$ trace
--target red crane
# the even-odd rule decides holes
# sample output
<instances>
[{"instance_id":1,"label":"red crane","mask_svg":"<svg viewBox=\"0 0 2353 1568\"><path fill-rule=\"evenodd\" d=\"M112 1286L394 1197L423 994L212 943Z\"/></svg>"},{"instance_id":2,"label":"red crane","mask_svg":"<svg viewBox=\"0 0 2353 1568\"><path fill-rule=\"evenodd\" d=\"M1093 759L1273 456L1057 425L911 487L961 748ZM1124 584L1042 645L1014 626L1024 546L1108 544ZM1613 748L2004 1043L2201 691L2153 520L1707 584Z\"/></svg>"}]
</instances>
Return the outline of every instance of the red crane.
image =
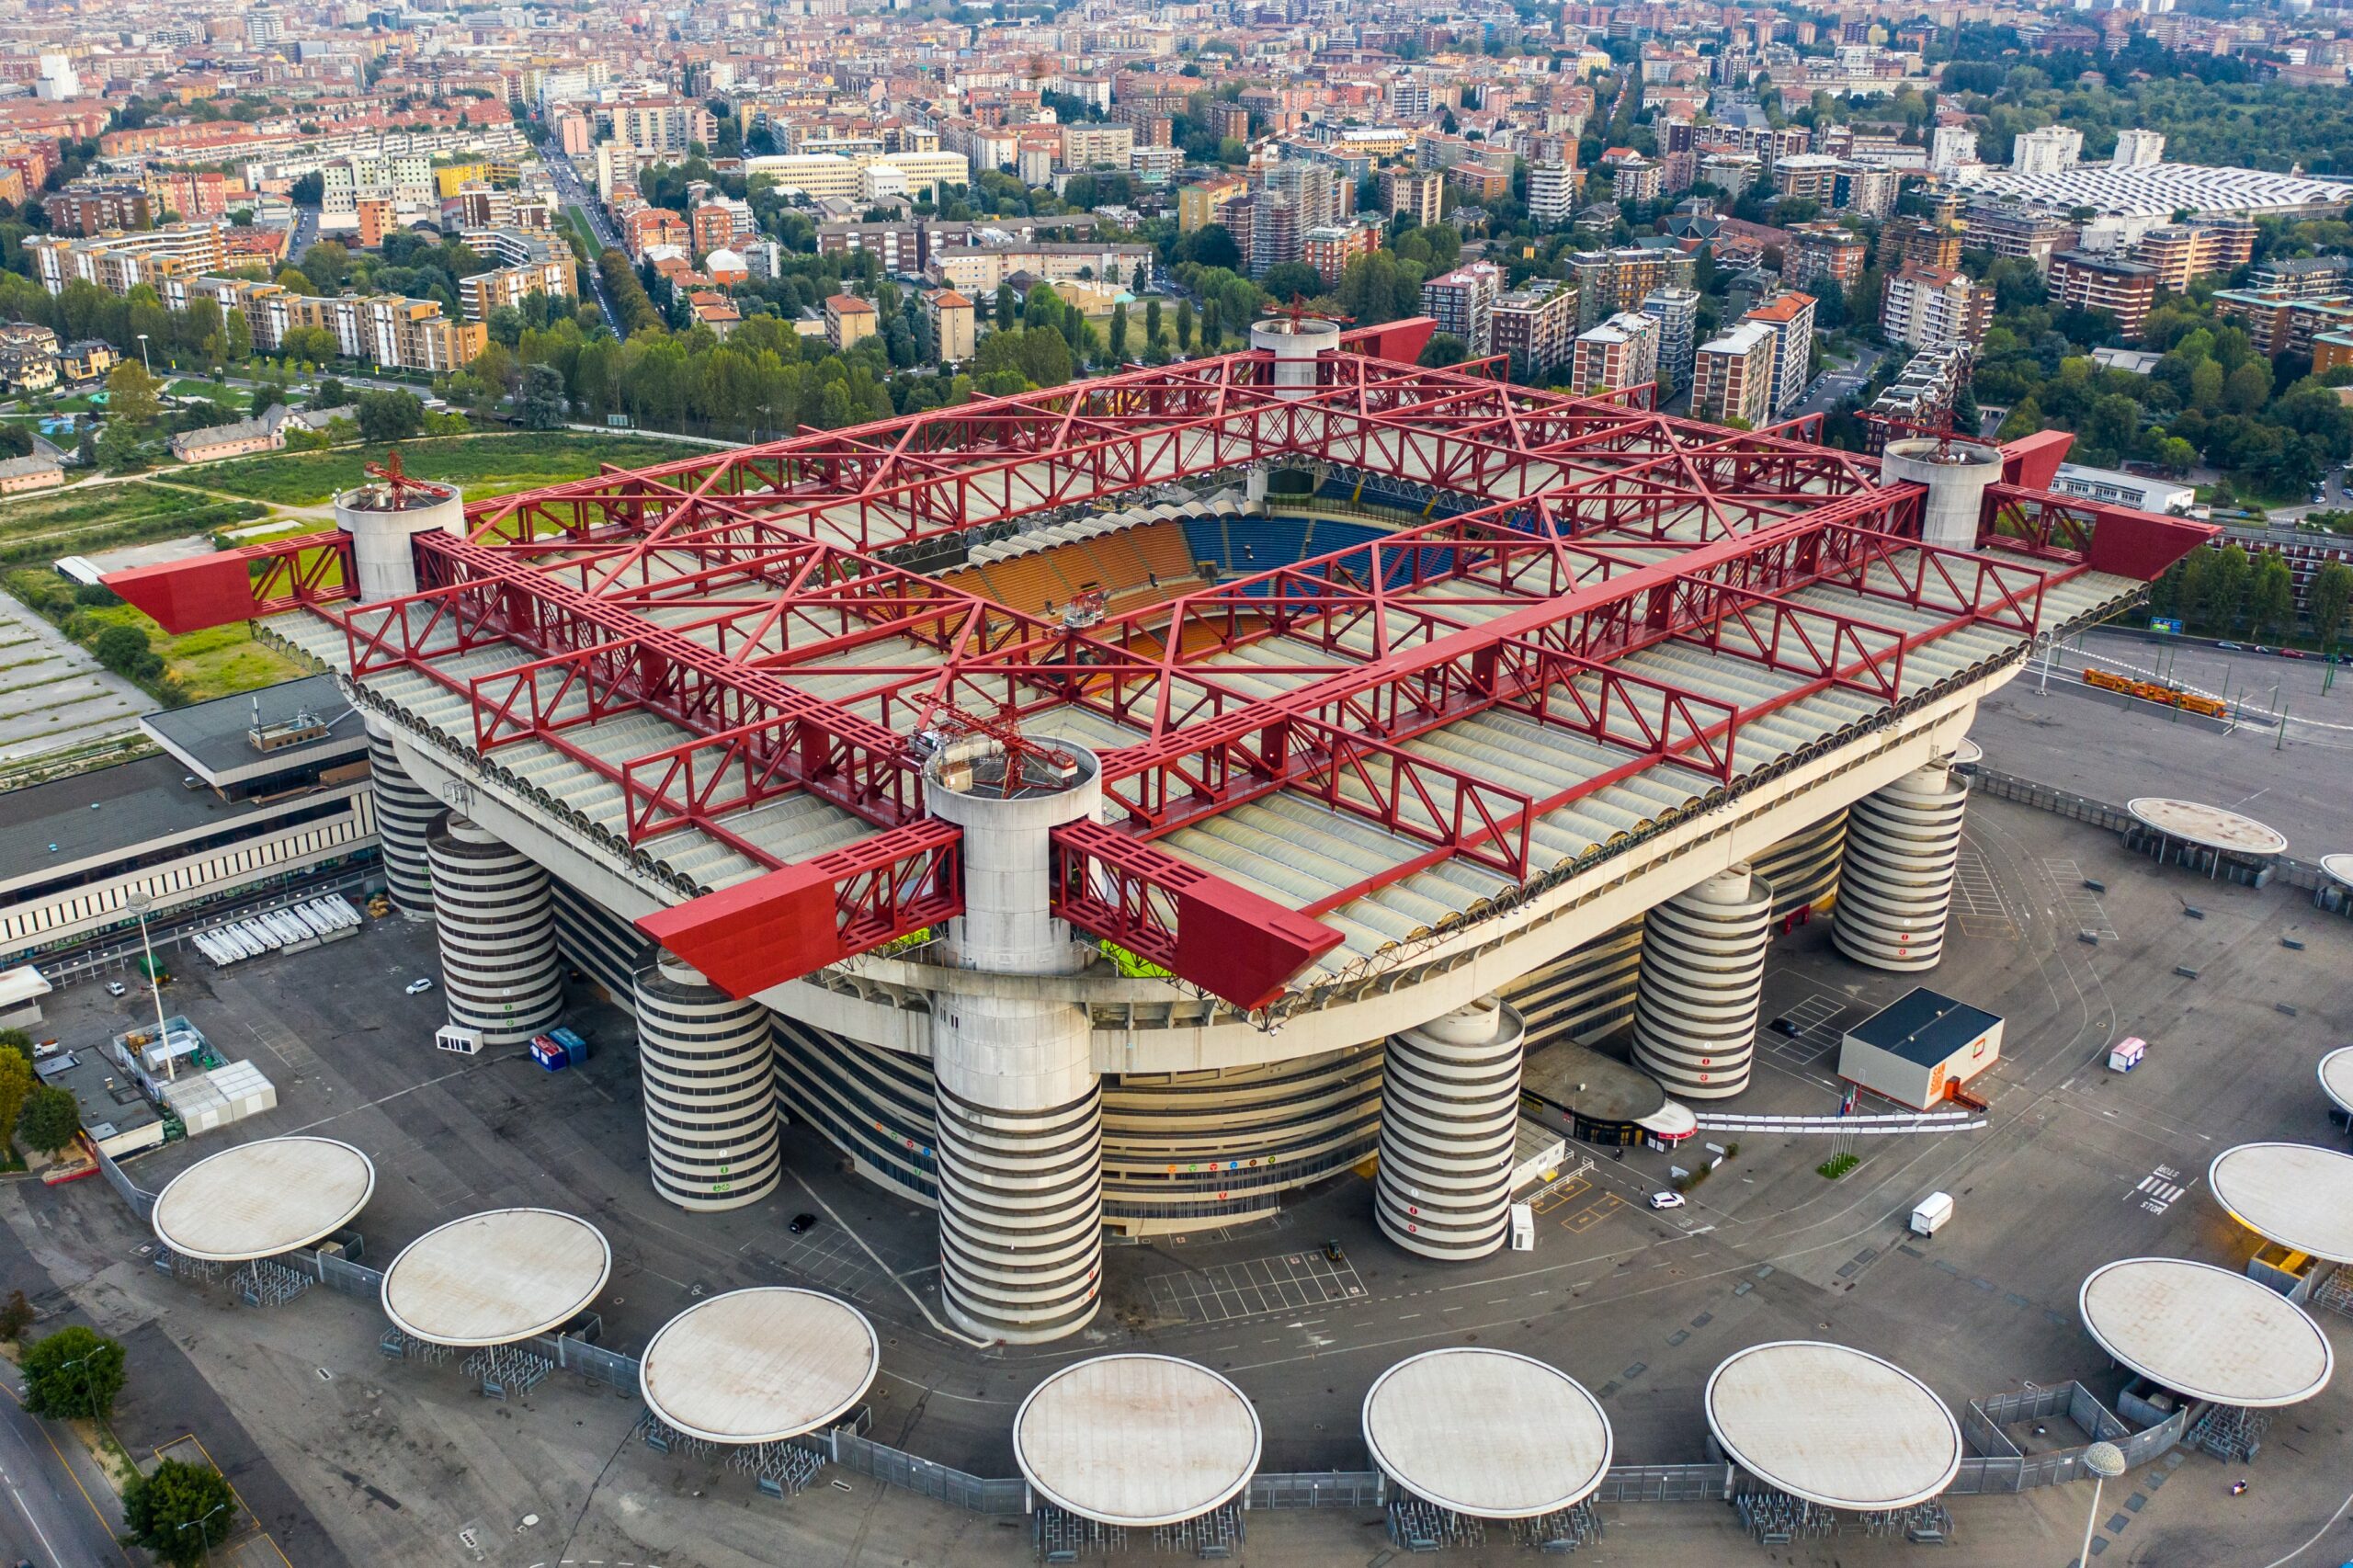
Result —
<instances>
[{"instance_id":1,"label":"red crane","mask_svg":"<svg viewBox=\"0 0 2353 1568\"><path fill-rule=\"evenodd\" d=\"M405 510L408 494L414 491L421 496L438 500L442 493L439 486L405 475L399 449L395 447L389 449L384 462L364 464L364 472L383 482L390 493L390 510Z\"/></svg>"},{"instance_id":2,"label":"red crane","mask_svg":"<svg viewBox=\"0 0 2353 1568\"><path fill-rule=\"evenodd\" d=\"M938 736L934 751L958 736L980 736L995 742L1005 767L999 792L1008 798L1026 786L1059 788L1072 781L1077 770L1077 760L1069 751L1029 740L1020 733L1017 722L1011 714L974 715L943 703L936 704L916 733L915 742L921 745L925 737Z\"/></svg>"}]
</instances>

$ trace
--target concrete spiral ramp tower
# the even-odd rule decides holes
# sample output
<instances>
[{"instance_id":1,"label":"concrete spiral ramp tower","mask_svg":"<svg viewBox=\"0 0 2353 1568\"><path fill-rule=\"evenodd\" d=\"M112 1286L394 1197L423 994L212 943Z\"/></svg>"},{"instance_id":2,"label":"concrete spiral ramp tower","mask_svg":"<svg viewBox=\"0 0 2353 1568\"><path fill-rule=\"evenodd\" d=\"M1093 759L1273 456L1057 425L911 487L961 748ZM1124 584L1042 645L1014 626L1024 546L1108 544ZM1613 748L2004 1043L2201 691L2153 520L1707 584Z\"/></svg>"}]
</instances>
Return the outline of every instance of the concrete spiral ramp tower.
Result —
<instances>
[{"instance_id":1,"label":"concrete spiral ramp tower","mask_svg":"<svg viewBox=\"0 0 2353 1568\"><path fill-rule=\"evenodd\" d=\"M1911 971L1933 968L1940 959L1951 899L1968 793L1967 779L1939 763L1924 767L1856 801L1850 810L1833 926L1833 941L1841 952L1861 964L1888 971Z\"/></svg>"},{"instance_id":2,"label":"concrete spiral ramp tower","mask_svg":"<svg viewBox=\"0 0 2353 1568\"><path fill-rule=\"evenodd\" d=\"M1645 918L1632 1049L1633 1060L1679 1099L1726 1098L1746 1088L1751 1074L1772 902L1770 884L1741 863L1652 908Z\"/></svg>"},{"instance_id":3,"label":"concrete spiral ramp tower","mask_svg":"<svg viewBox=\"0 0 2353 1568\"><path fill-rule=\"evenodd\" d=\"M1498 1251L1506 1237L1526 1026L1516 1010L1489 997L1390 1038L1385 1057L1375 1212L1381 1230L1401 1247L1424 1256L1450 1261L1472 1260Z\"/></svg>"},{"instance_id":4,"label":"concrete spiral ramp tower","mask_svg":"<svg viewBox=\"0 0 2353 1568\"><path fill-rule=\"evenodd\" d=\"M436 820L444 809L442 803L416 782L402 765L387 722L372 713L367 715L370 769L380 845L390 897L395 908L407 919L423 922L433 919L432 884L427 840Z\"/></svg>"},{"instance_id":5,"label":"concrete spiral ramp tower","mask_svg":"<svg viewBox=\"0 0 2353 1568\"><path fill-rule=\"evenodd\" d=\"M774 1044L768 1010L757 1001L731 998L698 971L665 952L634 982L640 1064L653 1181L658 1194L685 1209L710 1212L748 1205L773 1191L781 1177L781 1138L774 1083Z\"/></svg>"},{"instance_id":6,"label":"concrete spiral ramp tower","mask_svg":"<svg viewBox=\"0 0 2353 1568\"><path fill-rule=\"evenodd\" d=\"M446 1000L451 1025L478 1030L484 1046L517 1046L556 1023L563 1003L550 878L543 869L470 820L451 812L438 824L427 839Z\"/></svg>"}]
</instances>

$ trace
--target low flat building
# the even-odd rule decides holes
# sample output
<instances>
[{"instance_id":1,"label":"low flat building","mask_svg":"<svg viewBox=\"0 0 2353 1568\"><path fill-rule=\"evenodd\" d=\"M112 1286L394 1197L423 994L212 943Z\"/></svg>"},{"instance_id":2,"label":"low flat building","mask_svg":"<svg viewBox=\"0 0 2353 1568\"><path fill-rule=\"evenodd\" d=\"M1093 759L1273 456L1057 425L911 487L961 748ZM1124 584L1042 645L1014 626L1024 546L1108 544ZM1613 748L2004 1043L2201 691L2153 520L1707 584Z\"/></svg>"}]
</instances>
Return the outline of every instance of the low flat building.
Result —
<instances>
[{"instance_id":1,"label":"low flat building","mask_svg":"<svg viewBox=\"0 0 2353 1568\"><path fill-rule=\"evenodd\" d=\"M1972 1099L1965 1086L1999 1059L2004 1021L1998 1017L1921 986L1846 1032L1842 1041L1838 1070L1840 1078L1873 1094L1916 1110L1931 1110L1952 1099Z\"/></svg>"},{"instance_id":2,"label":"low flat building","mask_svg":"<svg viewBox=\"0 0 2353 1568\"><path fill-rule=\"evenodd\" d=\"M204 461L280 449L285 446L282 412L275 409L245 420L179 433L170 437L169 447L175 458L184 462Z\"/></svg>"},{"instance_id":3,"label":"low flat building","mask_svg":"<svg viewBox=\"0 0 2353 1568\"><path fill-rule=\"evenodd\" d=\"M59 486L64 483L63 466L57 459L36 453L24 457L0 460L0 496Z\"/></svg>"}]
</instances>

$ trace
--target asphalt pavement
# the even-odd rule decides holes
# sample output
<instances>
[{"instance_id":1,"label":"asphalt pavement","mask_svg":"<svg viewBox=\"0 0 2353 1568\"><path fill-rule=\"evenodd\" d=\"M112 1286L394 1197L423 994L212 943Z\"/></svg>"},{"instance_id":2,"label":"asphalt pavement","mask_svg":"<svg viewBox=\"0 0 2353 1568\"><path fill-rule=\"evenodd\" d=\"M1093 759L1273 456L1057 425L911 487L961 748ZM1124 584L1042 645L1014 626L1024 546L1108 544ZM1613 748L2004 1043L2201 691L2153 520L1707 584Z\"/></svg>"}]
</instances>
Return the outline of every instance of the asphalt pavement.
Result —
<instances>
[{"instance_id":1,"label":"asphalt pavement","mask_svg":"<svg viewBox=\"0 0 2353 1568\"><path fill-rule=\"evenodd\" d=\"M63 1568L123 1563L131 1562L85 1487L66 1464L64 1446L75 1439L23 1411L13 1388L0 1403L0 1491L6 1493L6 1506L0 1508L0 1549L8 1559Z\"/></svg>"}]
</instances>

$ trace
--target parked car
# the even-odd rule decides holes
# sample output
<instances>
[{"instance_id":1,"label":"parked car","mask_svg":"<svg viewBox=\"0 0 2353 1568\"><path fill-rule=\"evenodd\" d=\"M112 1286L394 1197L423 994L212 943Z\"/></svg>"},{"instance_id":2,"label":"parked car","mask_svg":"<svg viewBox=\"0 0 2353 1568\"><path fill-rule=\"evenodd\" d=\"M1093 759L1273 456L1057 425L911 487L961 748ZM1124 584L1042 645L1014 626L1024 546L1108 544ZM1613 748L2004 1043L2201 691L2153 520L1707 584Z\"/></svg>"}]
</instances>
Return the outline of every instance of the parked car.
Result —
<instances>
[{"instance_id":1,"label":"parked car","mask_svg":"<svg viewBox=\"0 0 2353 1568\"><path fill-rule=\"evenodd\" d=\"M2219 649L2235 651L2243 651L2243 645L2235 641L2219 640L2214 645Z\"/></svg>"},{"instance_id":2,"label":"parked car","mask_svg":"<svg viewBox=\"0 0 2353 1568\"><path fill-rule=\"evenodd\" d=\"M1786 1017L1773 1018L1768 1026L1771 1030L1793 1039L1799 1037L1802 1031L1794 1022Z\"/></svg>"},{"instance_id":3,"label":"parked car","mask_svg":"<svg viewBox=\"0 0 2353 1568\"><path fill-rule=\"evenodd\" d=\"M1336 1266L1344 1265L1347 1260L1344 1249L1336 1239L1327 1239L1323 1245L1323 1252L1327 1260Z\"/></svg>"},{"instance_id":4,"label":"parked car","mask_svg":"<svg viewBox=\"0 0 2353 1568\"><path fill-rule=\"evenodd\" d=\"M1648 1202L1654 1210L1662 1210L1677 1209L1686 1206L1687 1200L1683 1194L1669 1190L1653 1193Z\"/></svg>"},{"instance_id":5,"label":"parked car","mask_svg":"<svg viewBox=\"0 0 2353 1568\"><path fill-rule=\"evenodd\" d=\"M2280 656L2290 659L2303 660L2309 656L2303 650L2290 648L2280 650Z\"/></svg>"},{"instance_id":6,"label":"parked car","mask_svg":"<svg viewBox=\"0 0 2353 1568\"><path fill-rule=\"evenodd\" d=\"M406 995L416 995L431 991L434 983L430 978L419 978L410 983L404 989Z\"/></svg>"},{"instance_id":7,"label":"parked car","mask_svg":"<svg viewBox=\"0 0 2353 1568\"><path fill-rule=\"evenodd\" d=\"M106 983L105 988L108 995L119 998L124 996L127 993L127 986L119 981L110 981Z\"/></svg>"},{"instance_id":8,"label":"parked car","mask_svg":"<svg viewBox=\"0 0 2353 1568\"><path fill-rule=\"evenodd\" d=\"M789 1233L796 1235L802 1234L811 1229L818 1222L817 1216L813 1213L804 1212L794 1215L788 1227Z\"/></svg>"}]
</instances>

